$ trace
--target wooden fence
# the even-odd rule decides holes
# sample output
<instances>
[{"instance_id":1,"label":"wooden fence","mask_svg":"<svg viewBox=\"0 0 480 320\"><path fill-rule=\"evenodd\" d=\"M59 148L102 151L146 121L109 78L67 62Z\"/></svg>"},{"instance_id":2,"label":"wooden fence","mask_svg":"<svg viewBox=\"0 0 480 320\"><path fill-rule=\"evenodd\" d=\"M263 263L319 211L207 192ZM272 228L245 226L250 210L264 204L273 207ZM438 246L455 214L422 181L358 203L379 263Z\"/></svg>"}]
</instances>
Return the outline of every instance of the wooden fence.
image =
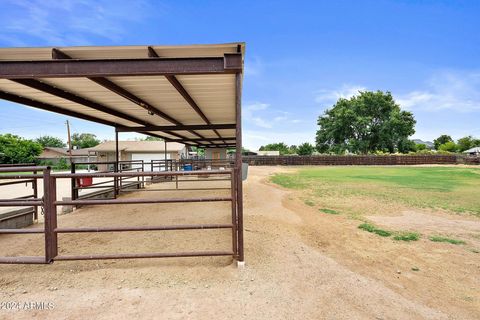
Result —
<instances>
[{"instance_id":1,"label":"wooden fence","mask_svg":"<svg viewBox=\"0 0 480 320\"><path fill-rule=\"evenodd\" d=\"M457 164L457 155L374 155L358 156L354 155L350 156L326 155L320 155L318 156L243 156L243 162L247 162L249 165L256 166L297 165L411 165L434 164Z\"/></svg>"}]
</instances>

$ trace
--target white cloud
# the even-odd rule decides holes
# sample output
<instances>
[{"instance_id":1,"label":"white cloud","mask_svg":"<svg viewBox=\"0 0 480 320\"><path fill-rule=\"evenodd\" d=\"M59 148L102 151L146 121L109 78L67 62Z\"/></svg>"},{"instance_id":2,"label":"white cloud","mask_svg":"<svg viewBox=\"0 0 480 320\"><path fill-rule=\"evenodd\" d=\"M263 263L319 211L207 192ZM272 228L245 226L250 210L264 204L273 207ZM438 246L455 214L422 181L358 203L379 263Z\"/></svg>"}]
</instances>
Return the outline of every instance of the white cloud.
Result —
<instances>
[{"instance_id":1,"label":"white cloud","mask_svg":"<svg viewBox=\"0 0 480 320\"><path fill-rule=\"evenodd\" d=\"M261 146L269 143L282 142L286 143L288 145L297 145L306 142L315 143L315 131L300 131L292 132L270 131L272 130L265 131L261 131L251 130L245 129L243 136L243 145L247 148L251 150L257 150Z\"/></svg>"},{"instance_id":2,"label":"white cloud","mask_svg":"<svg viewBox=\"0 0 480 320\"><path fill-rule=\"evenodd\" d=\"M288 117L286 116L278 116L273 119L273 120L277 122L279 121L283 121L288 119Z\"/></svg>"},{"instance_id":3,"label":"white cloud","mask_svg":"<svg viewBox=\"0 0 480 320\"><path fill-rule=\"evenodd\" d=\"M270 105L265 103L255 102L253 103L247 104L244 109L247 111L254 111L263 110L267 109Z\"/></svg>"},{"instance_id":4,"label":"white cloud","mask_svg":"<svg viewBox=\"0 0 480 320\"><path fill-rule=\"evenodd\" d=\"M260 117L254 117L250 119L255 125L264 128L271 128L272 126L273 125L262 118Z\"/></svg>"},{"instance_id":5,"label":"white cloud","mask_svg":"<svg viewBox=\"0 0 480 320\"><path fill-rule=\"evenodd\" d=\"M427 82L425 90L420 90L414 91L401 95L397 95L396 101L400 104L402 108L414 110L436 111L449 109L460 112L468 112L480 110L480 72L474 72L466 73L458 72L443 72L434 74Z\"/></svg>"},{"instance_id":6,"label":"white cloud","mask_svg":"<svg viewBox=\"0 0 480 320\"><path fill-rule=\"evenodd\" d=\"M363 86L357 85L353 85L343 84L341 88L330 90L322 90L318 91L315 98L315 102L323 104L334 104L338 99L343 98L349 98L353 96L358 95L359 91L363 91L367 89Z\"/></svg>"},{"instance_id":7,"label":"white cloud","mask_svg":"<svg viewBox=\"0 0 480 320\"><path fill-rule=\"evenodd\" d=\"M33 37L47 45L89 45L89 38L98 37L113 41L122 39L127 27L136 22L140 22L150 11L145 1L118 2L105 0L98 0L94 2L83 0L65 0L61 1L43 0L34 0L30 1L22 0L11 0L6 3L11 7L8 14L1 15L0 24L1 31L0 40L12 45L24 44L17 39L27 36Z\"/></svg>"},{"instance_id":8,"label":"white cloud","mask_svg":"<svg viewBox=\"0 0 480 320\"><path fill-rule=\"evenodd\" d=\"M245 105L242 112L243 112L242 116L246 123L255 125L262 128L271 129L274 125L287 124L296 124L301 122L301 120L297 119L290 120L292 113L276 109L271 111L270 104L259 102L252 102Z\"/></svg>"},{"instance_id":9,"label":"white cloud","mask_svg":"<svg viewBox=\"0 0 480 320\"><path fill-rule=\"evenodd\" d=\"M263 128L270 128L272 127L272 123L260 116L258 113L267 109L270 105L266 103L256 102L252 102L254 103L246 104L245 106L242 111L243 111L243 115L242 116L245 120L246 121L252 123L257 126Z\"/></svg>"},{"instance_id":10,"label":"white cloud","mask_svg":"<svg viewBox=\"0 0 480 320\"><path fill-rule=\"evenodd\" d=\"M247 57L245 62L244 71L245 75L248 76L256 76L260 75L263 71L264 69L264 65L261 59L257 57Z\"/></svg>"}]
</instances>

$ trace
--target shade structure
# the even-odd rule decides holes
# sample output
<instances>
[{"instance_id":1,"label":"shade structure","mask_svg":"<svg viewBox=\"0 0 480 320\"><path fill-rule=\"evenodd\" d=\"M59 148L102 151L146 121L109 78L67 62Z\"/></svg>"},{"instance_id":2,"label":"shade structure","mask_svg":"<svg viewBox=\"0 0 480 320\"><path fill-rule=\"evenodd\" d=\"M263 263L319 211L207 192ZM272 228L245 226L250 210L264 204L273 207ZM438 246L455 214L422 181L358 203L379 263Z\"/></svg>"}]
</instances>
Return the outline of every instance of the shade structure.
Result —
<instances>
[{"instance_id":1,"label":"shade structure","mask_svg":"<svg viewBox=\"0 0 480 320\"><path fill-rule=\"evenodd\" d=\"M145 176L145 172L120 172L118 132L138 132L162 138L167 142L175 142L198 147L236 147L234 166L230 171L231 195L221 201L231 201L232 223L232 252L219 252L196 253L195 255L232 255L240 262L244 262L243 238L242 163L241 98L245 44L239 42L226 44L174 46L147 46L24 48L0 48L0 99L115 127L115 161L114 172L109 175L115 179L113 189L115 196L120 192L119 179L123 176ZM65 258L58 255L56 220L56 206L63 203L56 201L56 178L72 178L72 202L79 197L75 196L76 177L82 177L82 173L76 173L73 165L72 173L66 176L50 174L50 168L44 167L44 201L34 203L45 208L46 263ZM149 173L149 175L175 176L189 174L182 171L173 171ZM225 170L193 172L201 175L226 174ZM171 254L141 255L131 255L127 257L167 257ZM0 259L0 263L18 263L18 258ZM123 203L119 200L105 200L103 204ZM88 173L87 175L101 177L104 173ZM189 202L193 199L175 199L179 202ZM178 253L174 256L191 256L192 254ZM67 259L82 259L86 257L74 256ZM155 203L165 203L165 199L157 199ZM210 199L198 198L194 201L206 201ZM30 258L23 262L32 263ZM146 203L143 199L136 203Z\"/></svg>"},{"instance_id":2,"label":"shade structure","mask_svg":"<svg viewBox=\"0 0 480 320\"><path fill-rule=\"evenodd\" d=\"M238 144L239 101L245 49L245 43L236 43L205 45L166 46L106 46L39 48L0 48L0 98L10 101L115 127L120 132L138 132L193 146L233 147Z\"/></svg>"}]
</instances>

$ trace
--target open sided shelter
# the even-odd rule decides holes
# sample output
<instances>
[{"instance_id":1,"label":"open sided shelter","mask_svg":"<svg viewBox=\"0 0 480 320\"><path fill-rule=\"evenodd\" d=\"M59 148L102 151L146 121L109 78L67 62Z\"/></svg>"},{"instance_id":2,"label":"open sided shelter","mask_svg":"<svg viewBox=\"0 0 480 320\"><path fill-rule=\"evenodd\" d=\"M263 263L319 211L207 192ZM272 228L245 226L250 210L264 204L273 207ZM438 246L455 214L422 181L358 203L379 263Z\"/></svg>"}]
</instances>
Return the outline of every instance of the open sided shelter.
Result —
<instances>
[{"instance_id":1,"label":"open sided shelter","mask_svg":"<svg viewBox=\"0 0 480 320\"><path fill-rule=\"evenodd\" d=\"M166 142L178 142L190 146L214 148L236 148L235 166L232 170L232 210L233 256L240 261L244 261L243 246L243 218L241 164L241 92L245 46L242 42L228 44L177 46L70 47L54 48L0 48L0 98L9 101L114 127L116 135L116 169L119 161L118 134L122 132L137 132L161 138ZM53 187L53 181L51 186L47 186L45 197L51 201L45 215L51 219L45 223L47 261L60 260L56 255L56 234L59 232L53 212L55 206L68 203L54 200L54 195L46 195ZM82 174L47 174L50 178L77 178ZM1 202L0 205L20 203L20 201ZM118 177L121 173L113 174L103 176ZM78 203L83 200L71 200L70 204ZM186 174L172 171L172 175ZM44 205L45 200L38 202Z\"/></svg>"}]
</instances>

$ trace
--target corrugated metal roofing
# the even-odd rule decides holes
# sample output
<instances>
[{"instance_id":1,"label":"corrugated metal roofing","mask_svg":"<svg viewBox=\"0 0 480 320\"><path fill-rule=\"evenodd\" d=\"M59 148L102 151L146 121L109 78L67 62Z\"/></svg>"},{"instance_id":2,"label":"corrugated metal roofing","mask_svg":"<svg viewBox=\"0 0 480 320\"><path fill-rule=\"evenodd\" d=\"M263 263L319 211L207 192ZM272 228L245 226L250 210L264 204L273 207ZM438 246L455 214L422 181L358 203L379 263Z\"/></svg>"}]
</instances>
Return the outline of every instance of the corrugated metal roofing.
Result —
<instances>
[{"instance_id":1,"label":"corrugated metal roofing","mask_svg":"<svg viewBox=\"0 0 480 320\"><path fill-rule=\"evenodd\" d=\"M156 126L176 125L156 114L152 115L145 108L89 79L76 77L74 78L41 78L37 80L43 83L118 111L140 120L135 122L106 112L96 110L87 106L41 91L8 79L0 79L0 91L52 105L64 109L129 127L140 126L144 124ZM224 74L176 75L177 79L212 124L236 124L235 98L236 78L234 73ZM205 121L195 111L187 101L164 76L114 76L105 78L125 90L184 125L204 125ZM107 59L148 59L148 46L105 46L103 47L61 47L55 48L74 59L88 60ZM240 47L243 61L244 43L230 43L228 44L172 46L151 46L160 58L204 58L223 57L227 53L236 53ZM52 48L0 48L0 61L39 61L52 60ZM196 130L195 131L155 132L169 139L187 138L192 139L208 138L212 139L219 138L213 130ZM235 137L235 129L217 130L222 137ZM223 141L205 141L194 142L208 144L224 144Z\"/></svg>"}]
</instances>

